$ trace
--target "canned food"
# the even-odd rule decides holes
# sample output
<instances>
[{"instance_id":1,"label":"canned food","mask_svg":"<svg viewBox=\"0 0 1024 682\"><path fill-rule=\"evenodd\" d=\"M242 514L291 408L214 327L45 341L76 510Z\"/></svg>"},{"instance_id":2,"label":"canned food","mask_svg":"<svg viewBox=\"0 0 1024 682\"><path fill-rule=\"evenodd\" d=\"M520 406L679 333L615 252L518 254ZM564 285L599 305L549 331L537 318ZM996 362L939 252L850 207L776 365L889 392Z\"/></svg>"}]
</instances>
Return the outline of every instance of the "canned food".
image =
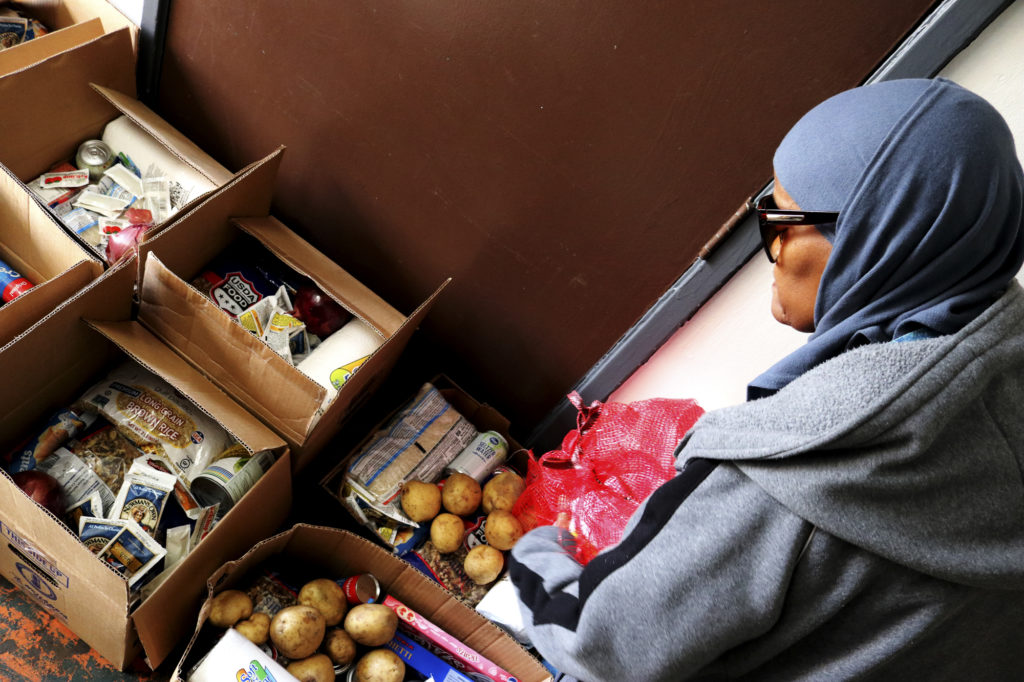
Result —
<instances>
[{"instance_id":1,"label":"canned food","mask_svg":"<svg viewBox=\"0 0 1024 682\"><path fill-rule=\"evenodd\" d=\"M11 301L24 293L33 287L32 283L6 263L0 260L0 292L2 292L2 301L6 303Z\"/></svg>"},{"instance_id":2,"label":"canned food","mask_svg":"<svg viewBox=\"0 0 1024 682\"><path fill-rule=\"evenodd\" d=\"M379 583L375 577L371 574L358 574L339 582L348 602L353 605L358 604L374 603L379 600L381 592Z\"/></svg>"},{"instance_id":3,"label":"canned food","mask_svg":"<svg viewBox=\"0 0 1024 682\"><path fill-rule=\"evenodd\" d=\"M113 165L114 159L113 153L109 146L101 140L87 140L80 145L76 154L75 164L78 169L89 171L90 181L94 183L99 182L105 170Z\"/></svg>"},{"instance_id":4,"label":"canned food","mask_svg":"<svg viewBox=\"0 0 1024 682\"><path fill-rule=\"evenodd\" d=\"M215 461L198 475L191 483L191 492L204 507L219 503L218 516L222 516L240 499L273 464L275 456L267 450L252 456L236 457L224 457Z\"/></svg>"},{"instance_id":5,"label":"canned food","mask_svg":"<svg viewBox=\"0 0 1024 682\"><path fill-rule=\"evenodd\" d=\"M482 484L485 480L506 458L508 451L507 441L497 431L487 431L480 434L452 460L445 470L449 473L462 473L471 477Z\"/></svg>"}]
</instances>

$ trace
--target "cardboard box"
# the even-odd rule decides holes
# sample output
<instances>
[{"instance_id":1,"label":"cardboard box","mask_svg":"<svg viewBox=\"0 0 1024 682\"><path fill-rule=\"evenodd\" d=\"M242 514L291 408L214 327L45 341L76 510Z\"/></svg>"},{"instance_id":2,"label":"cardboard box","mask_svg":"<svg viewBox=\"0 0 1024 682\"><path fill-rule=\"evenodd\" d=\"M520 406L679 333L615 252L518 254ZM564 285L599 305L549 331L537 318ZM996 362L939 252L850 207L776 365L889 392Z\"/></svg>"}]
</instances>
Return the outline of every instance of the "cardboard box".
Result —
<instances>
[{"instance_id":1,"label":"cardboard box","mask_svg":"<svg viewBox=\"0 0 1024 682\"><path fill-rule=\"evenodd\" d=\"M372 543L346 531L299 523L289 530L258 544L243 556L226 564L209 577L209 597L202 608L194 636L174 673L174 679L185 679L192 668L206 652L197 645L210 609L210 601L217 592L228 588L243 589L247 580L268 560L285 558L292 564L306 568L309 574L314 567L325 577L342 578L363 573L373 574L384 590L456 638L507 670L522 682L545 682L552 677L538 660L492 623L456 600L405 562Z\"/></svg>"},{"instance_id":2,"label":"cardboard box","mask_svg":"<svg viewBox=\"0 0 1024 682\"><path fill-rule=\"evenodd\" d=\"M33 287L12 301L0 307L0 346L4 346L104 272L102 264L63 229L50 214L27 195L18 180L0 168L0 259L33 283Z\"/></svg>"},{"instance_id":3,"label":"cardboard box","mask_svg":"<svg viewBox=\"0 0 1024 682\"><path fill-rule=\"evenodd\" d=\"M90 139L106 139L116 151L129 151L144 172L152 162L157 164L165 174L186 188L193 203L201 201L203 195L233 179L232 173L135 98L135 79L130 32L126 29L120 29L0 79L0 127L4 132L4 143L0 148L0 161L26 186L61 161L73 161L80 143ZM176 215L188 212L188 203Z\"/></svg>"},{"instance_id":4,"label":"cardboard box","mask_svg":"<svg viewBox=\"0 0 1024 682\"><path fill-rule=\"evenodd\" d=\"M49 32L45 35L0 52L0 77L9 74L104 35L123 28L131 34L133 49L137 49L139 29L115 7L105 0L20 0L9 5L13 9L20 10L43 23Z\"/></svg>"},{"instance_id":5,"label":"cardboard box","mask_svg":"<svg viewBox=\"0 0 1024 682\"><path fill-rule=\"evenodd\" d=\"M112 366L130 356L163 378L210 415L252 451L270 450L281 455L274 465L150 597L137 606L131 599L126 580L99 560L77 539L78 535L26 496L5 473L0 479L0 572L114 664L123 668L142 651L155 668L193 630L196 613L205 596L205 579L219 566L277 530L291 507L290 461L285 443L130 317L137 266L130 259L108 271L0 352L0 368L10 385L0 398L0 444L7 452L56 409L71 404Z\"/></svg>"},{"instance_id":6,"label":"cardboard box","mask_svg":"<svg viewBox=\"0 0 1024 682\"><path fill-rule=\"evenodd\" d=\"M267 212L281 154L280 150L249 167L182 218L142 244L139 257L143 267L139 320L285 439L291 450L296 471L302 470L340 429L346 418L384 380L447 281L407 318ZM226 314L190 283L215 256L244 234L255 238L288 266L313 280L325 293L379 333L384 342L348 380L332 401L324 405L326 389L298 370ZM188 318L187 326L162 322Z\"/></svg>"}]
</instances>

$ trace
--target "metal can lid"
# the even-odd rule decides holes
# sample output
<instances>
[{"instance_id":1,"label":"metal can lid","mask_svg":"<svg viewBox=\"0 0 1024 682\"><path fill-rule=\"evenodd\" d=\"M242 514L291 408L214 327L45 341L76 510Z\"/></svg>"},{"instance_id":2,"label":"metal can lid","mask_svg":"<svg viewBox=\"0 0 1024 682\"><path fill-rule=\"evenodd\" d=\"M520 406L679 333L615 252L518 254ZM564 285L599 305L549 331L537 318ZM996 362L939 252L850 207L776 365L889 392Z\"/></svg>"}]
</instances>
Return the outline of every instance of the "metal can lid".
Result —
<instances>
[{"instance_id":1,"label":"metal can lid","mask_svg":"<svg viewBox=\"0 0 1024 682\"><path fill-rule=\"evenodd\" d=\"M379 581L371 574L366 573L352 576L341 582L341 586L348 602L351 604L363 604L375 602L379 599L381 591Z\"/></svg>"},{"instance_id":2,"label":"metal can lid","mask_svg":"<svg viewBox=\"0 0 1024 682\"><path fill-rule=\"evenodd\" d=\"M113 156L112 151L108 145L101 140L87 140L81 144L78 150L78 158L84 163L90 166L102 166L111 160Z\"/></svg>"}]
</instances>

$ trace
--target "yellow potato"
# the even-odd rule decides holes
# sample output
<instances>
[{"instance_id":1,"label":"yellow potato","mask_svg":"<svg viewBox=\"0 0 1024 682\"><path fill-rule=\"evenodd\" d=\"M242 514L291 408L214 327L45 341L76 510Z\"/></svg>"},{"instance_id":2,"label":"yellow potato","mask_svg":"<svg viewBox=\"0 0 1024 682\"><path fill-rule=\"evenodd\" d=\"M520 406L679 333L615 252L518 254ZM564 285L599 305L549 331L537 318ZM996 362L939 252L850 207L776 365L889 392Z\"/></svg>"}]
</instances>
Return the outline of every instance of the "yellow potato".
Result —
<instances>
[{"instance_id":1,"label":"yellow potato","mask_svg":"<svg viewBox=\"0 0 1024 682\"><path fill-rule=\"evenodd\" d=\"M353 607L349 612L344 621L344 629L357 643L373 647L382 646L393 638L398 624L398 618L393 610L382 604L360 604Z\"/></svg>"},{"instance_id":2,"label":"yellow potato","mask_svg":"<svg viewBox=\"0 0 1024 682\"><path fill-rule=\"evenodd\" d=\"M330 658L334 664L345 666L349 665L355 658L357 651L357 644L347 632L341 628L333 628L327 632L322 645L322 649Z\"/></svg>"},{"instance_id":3,"label":"yellow potato","mask_svg":"<svg viewBox=\"0 0 1024 682\"><path fill-rule=\"evenodd\" d=\"M433 521L430 528L430 539L439 553L448 553L455 552L461 547L465 531L464 522L460 517L450 513L440 513Z\"/></svg>"},{"instance_id":4,"label":"yellow potato","mask_svg":"<svg viewBox=\"0 0 1024 682\"><path fill-rule=\"evenodd\" d=\"M441 490L436 484L415 480L407 482L402 488L401 505L402 509L411 520L419 523L431 520L441 511Z\"/></svg>"},{"instance_id":5,"label":"yellow potato","mask_svg":"<svg viewBox=\"0 0 1024 682\"><path fill-rule=\"evenodd\" d=\"M478 585L485 585L494 581L501 572L504 566L504 557L502 552L488 545L479 545L469 551L464 561L464 569L467 575Z\"/></svg>"},{"instance_id":6,"label":"yellow potato","mask_svg":"<svg viewBox=\"0 0 1024 682\"><path fill-rule=\"evenodd\" d=\"M355 682L401 682L405 675L405 665L399 656L389 649L376 649L364 655L357 664L355 670Z\"/></svg>"},{"instance_id":7,"label":"yellow potato","mask_svg":"<svg viewBox=\"0 0 1024 682\"><path fill-rule=\"evenodd\" d=\"M311 580L301 588L298 597L298 603L304 605L311 606L318 609L324 617L326 626L338 625L348 610L348 602L340 585L333 580L325 578Z\"/></svg>"},{"instance_id":8,"label":"yellow potato","mask_svg":"<svg viewBox=\"0 0 1024 682\"><path fill-rule=\"evenodd\" d=\"M335 678L334 666L329 657L323 653L314 655L291 663L286 668L287 672L302 682L334 682Z\"/></svg>"},{"instance_id":9,"label":"yellow potato","mask_svg":"<svg viewBox=\"0 0 1024 682\"><path fill-rule=\"evenodd\" d=\"M262 645L266 643L269 637L269 632L271 620L270 616L264 613L255 613L248 619L237 623L234 627L238 632L257 645Z\"/></svg>"},{"instance_id":10,"label":"yellow potato","mask_svg":"<svg viewBox=\"0 0 1024 682\"><path fill-rule=\"evenodd\" d=\"M525 484L522 478L514 472L509 470L501 473L490 479L483 487L481 504L484 513L488 514L496 510L510 510L525 488Z\"/></svg>"},{"instance_id":11,"label":"yellow potato","mask_svg":"<svg viewBox=\"0 0 1024 682\"><path fill-rule=\"evenodd\" d=\"M461 516L472 514L480 504L482 493L479 483L470 476L457 472L451 474L445 481L442 491L442 505L448 512Z\"/></svg>"},{"instance_id":12,"label":"yellow potato","mask_svg":"<svg viewBox=\"0 0 1024 682\"><path fill-rule=\"evenodd\" d=\"M271 621L270 638L280 653L290 659L302 659L311 656L319 647L323 639L326 627L323 616L317 608L304 605L294 605L283 609L276 614Z\"/></svg>"},{"instance_id":13,"label":"yellow potato","mask_svg":"<svg viewBox=\"0 0 1024 682\"><path fill-rule=\"evenodd\" d=\"M212 599L209 620L215 626L226 628L234 626L238 621L249 618L253 612L253 602L246 593L239 590L223 590Z\"/></svg>"},{"instance_id":14,"label":"yellow potato","mask_svg":"<svg viewBox=\"0 0 1024 682\"><path fill-rule=\"evenodd\" d=\"M499 550L510 550L523 534L523 528L518 519L509 511L497 510L491 512L486 519L484 528L486 543Z\"/></svg>"}]
</instances>

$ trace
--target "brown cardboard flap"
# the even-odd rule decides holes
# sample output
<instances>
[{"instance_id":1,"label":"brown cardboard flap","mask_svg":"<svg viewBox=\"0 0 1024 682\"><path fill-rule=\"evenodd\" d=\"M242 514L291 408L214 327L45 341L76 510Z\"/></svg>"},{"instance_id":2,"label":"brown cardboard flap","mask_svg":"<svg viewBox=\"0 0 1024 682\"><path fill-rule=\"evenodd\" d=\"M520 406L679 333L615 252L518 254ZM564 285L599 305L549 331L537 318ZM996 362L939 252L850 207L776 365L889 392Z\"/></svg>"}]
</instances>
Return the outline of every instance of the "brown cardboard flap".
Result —
<instances>
[{"instance_id":1,"label":"brown cardboard flap","mask_svg":"<svg viewBox=\"0 0 1024 682\"><path fill-rule=\"evenodd\" d=\"M134 60L130 31L124 28L49 58L30 67L0 78L0 118L3 122L3 143L0 147L0 161L21 179L33 179L49 168L56 160L72 158L81 141L98 136L111 117L111 105L93 91L89 83L97 83L135 96ZM75 102L76 106L60 106L58 102Z\"/></svg>"},{"instance_id":2,"label":"brown cardboard flap","mask_svg":"<svg viewBox=\"0 0 1024 682\"><path fill-rule=\"evenodd\" d=\"M292 269L307 276L312 272L317 272L316 283L327 293L364 321L390 337L401 327L406 318L375 293L273 216L235 218L234 222L242 230L256 237Z\"/></svg>"},{"instance_id":3,"label":"brown cardboard flap","mask_svg":"<svg viewBox=\"0 0 1024 682\"><path fill-rule=\"evenodd\" d=\"M87 319L86 323L111 341L134 359L166 380L180 392L191 399L217 420L228 432L255 451L279 449L285 445L280 438L257 421L222 391L213 385L188 363L137 322L129 321L100 321Z\"/></svg>"},{"instance_id":4,"label":"brown cardboard flap","mask_svg":"<svg viewBox=\"0 0 1024 682\"><path fill-rule=\"evenodd\" d=\"M13 301L4 305L0 312L0 346L6 345L27 329L38 322L64 302L102 274L102 266L97 262L84 259L59 276L35 287Z\"/></svg>"},{"instance_id":5,"label":"brown cardboard flap","mask_svg":"<svg viewBox=\"0 0 1024 682\"><path fill-rule=\"evenodd\" d=\"M93 83L92 88L101 95L117 109L150 134L175 156L199 172L216 185L223 185L233 177L232 173L132 95L128 96L116 90Z\"/></svg>"},{"instance_id":6,"label":"brown cardboard flap","mask_svg":"<svg viewBox=\"0 0 1024 682\"><path fill-rule=\"evenodd\" d=\"M80 315L95 319L127 319L131 314L136 268L134 261L130 259L108 270L1 350L8 381L14 386L31 387L32 390L9 392L16 400L7 404L1 401L0 446L12 446L25 436L24 430L41 414L57 405L70 404L111 360L114 348L80 321ZM46 374L48 381L41 382L37 368L42 366L53 368ZM67 348L79 348L79 356L68 355Z\"/></svg>"},{"instance_id":7,"label":"brown cardboard flap","mask_svg":"<svg viewBox=\"0 0 1024 682\"><path fill-rule=\"evenodd\" d=\"M232 319L208 298L179 278L165 266L153 252L147 258L140 294L139 321L194 365L203 368L213 381L231 395L239 397L249 409L293 439L300 440L310 427L311 420L324 399L327 390L307 377L277 355L271 348Z\"/></svg>"},{"instance_id":8,"label":"brown cardboard flap","mask_svg":"<svg viewBox=\"0 0 1024 682\"><path fill-rule=\"evenodd\" d=\"M22 0L21 4L28 7L44 24L61 27L82 23L95 17L101 20L105 32L112 32L124 28L128 29L133 39L133 45L137 45L139 29L119 10L107 0L32 0Z\"/></svg>"},{"instance_id":9,"label":"brown cardboard flap","mask_svg":"<svg viewBox=\"0 0 1024 682\"><path fill-rule=\"evenodd\" d=\"M231 216L265 215L269 213L275 180L284 150L280 147L273 152L242 170L223 186L189 204L178 213L173 221L152 236L148 234L139 249L139 266L145 268L148 253L155 252L169 269L187 278L195 275L194 268L205 264L227 247L236 236L236 230L228 224Z\"/></svg>"},{"instance_id":10,"label":"brown cardboard flap","mask_svg":"<svg viewBox=\"0 0 1024 682\"><path fill-rule=\"evenodd\" d=\"M52 32L12 48L0 51L0 76L12 73L54 55L94 39L104 34L102 23L98 17L93 19Z\"/></svg>"},{"instance_id":11,"label":"brown cardboard flap","mask_svg":"<svg viewBox=\"0 0 1024 682\"><path fill-rule=\"evenodd\" d=\"M198 545L157 590L132 615L150 666L158 666L193 629L196 617L206 596L206 583L196 579L197 576L209 576L221 566L223 557L238 557L250 549L254 538L264 538L274 533L288 513L292 504L290 459L286 450L278 461L218 524L207 538Z\"/></svg>"}]
</instances>

